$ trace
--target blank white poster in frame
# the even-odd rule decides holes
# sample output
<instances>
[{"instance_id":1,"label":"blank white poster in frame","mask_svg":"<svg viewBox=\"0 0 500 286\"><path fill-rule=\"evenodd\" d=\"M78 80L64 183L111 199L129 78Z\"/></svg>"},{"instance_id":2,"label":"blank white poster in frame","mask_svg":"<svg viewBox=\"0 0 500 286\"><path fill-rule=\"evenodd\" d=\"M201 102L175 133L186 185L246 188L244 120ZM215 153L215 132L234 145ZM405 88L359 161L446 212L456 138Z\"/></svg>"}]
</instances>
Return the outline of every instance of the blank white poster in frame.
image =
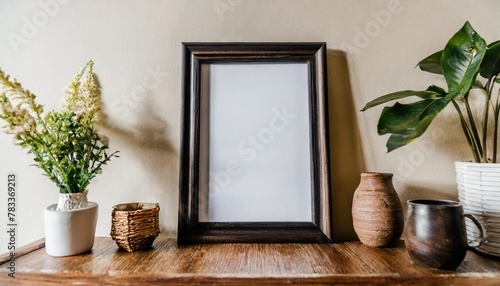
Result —
<instances>
[{"instance_id":1,"label":"blank white poster in frame","mask_svg":"<svg viewBox=\"0 0 500 286\"><path fill-rule=\"evenodd\" d=\"M326 45L322 43L183 43L183 99L178 242L182 244L212 242L330 242L330 203L326 98Z\"/></svg>"}]
</instances>

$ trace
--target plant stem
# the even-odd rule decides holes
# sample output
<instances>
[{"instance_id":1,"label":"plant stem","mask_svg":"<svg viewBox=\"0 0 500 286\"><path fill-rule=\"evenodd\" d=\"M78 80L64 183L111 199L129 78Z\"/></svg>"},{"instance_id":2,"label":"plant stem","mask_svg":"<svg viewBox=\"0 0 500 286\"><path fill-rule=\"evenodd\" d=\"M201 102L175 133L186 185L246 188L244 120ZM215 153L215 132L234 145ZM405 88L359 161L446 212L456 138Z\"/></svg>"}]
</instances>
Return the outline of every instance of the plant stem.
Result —
<instances>
[{"instance_id":1,"label":"plant stem","mask_svg":"<svg viewBox=\"0 0 500 286\"><path fill-rule=\"evenodd\" d=\"M461 110L455 100L451 100L459 116L461 124L463 130L469 146L476 162L480 162L480 157L477 151L477 147L473 140L472 141L472 136L470 128L469 128Z\"/></svg>"},{"instance_id":2,"label":"plant stem","mask_svg":"<svg viewBox=\"0 0 500 286\"><path fill-rule=\"evenodd\" d=\"M484 88L486 99L484 107L483 118L483 123L482 121L483 127L482 129L483 154L484 155L483 160L488 160L487 155L487 140L488 130L489 112L491 101L491 93L489 92L490 88L490 82L490 78L486 83Z\"/></svg>"},{"instance_id":3,"label":"plant stem","mask_svg":"<svg viewBox=\"0 0 500 286\"><path fill-rule=\"evenodd\" d=\"M494 112L494 127L493 148L493 152L492 163L496 163L498 143L498 127L500 110L499 101L500 91L499 89L497 96L495 104L493 108ZM489 89L490 98L491 98L491 94L493 91L493 86L496 80L497 76L494 76L491 81L491 86Z\"/></svg>"},{"instance_id":4,"label":"plant stem","mask_svg":"<svg viewBox=\"0 0 500 286\"><path fill-rule=\"evenodd\" d=\"M497 153L498 132L499 114L500 109L499 109L497 104L495 111L494 112L494 127L493 146L493 152L492 163L496 163Z\"/></svg>"},{"instance_id":5,"label":"plant stem","mask_svg":"<svg viewBox=\"0 0 500 286\"><path fill-rule=\"evenodd\" d=\"M470 127L472 135L472 141L476 144L478 153L480 160L476 162L482 162L484 158L483 150L480 137L478 132L476 126L474 119L473 114L471 110L470 105L468 101L468 97L469 93L467 93L464 97L464 102L466 109L468 118L470 123Z\"/></svg>"}]
</instances>

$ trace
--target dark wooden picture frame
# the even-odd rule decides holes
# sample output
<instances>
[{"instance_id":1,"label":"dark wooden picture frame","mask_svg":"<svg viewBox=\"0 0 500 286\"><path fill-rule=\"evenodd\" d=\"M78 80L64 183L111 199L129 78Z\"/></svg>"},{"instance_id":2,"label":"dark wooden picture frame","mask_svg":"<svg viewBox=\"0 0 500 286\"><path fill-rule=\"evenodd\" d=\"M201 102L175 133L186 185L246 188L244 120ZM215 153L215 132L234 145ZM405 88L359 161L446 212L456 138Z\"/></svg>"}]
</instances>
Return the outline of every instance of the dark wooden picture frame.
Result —
<instances>
[{"instance_id":1,"label":"dark wooden picture frame","mask_svg":"<svg viewBox=\"0 0 500 286\"><path fill-rule=\"evenodd\" d=\"M331 215L328 144L329 144L328 127L326 68L326 43L183 43L183 86L180 164L180 178L178 228L178 244L229 242L296 243L331 243ZM303 98L297 98L306 103L305 114L307 128L301 134L309 142L295 147L306 149L308 162L304 162L306 173L298 175L310 185L306 188L297 188L296 192L306 192L310 202L306 210L310 212L308 219L294 220L293 216L282 221L278 219L240 220L210 220L203 215L200 206L204 200L210 200L210 196L203 191L209 189L209 183L202 178L208 176L207 161L211 149L206 146L210 144L211 136L207 123L213 117L206 117L212 112L206 98L213 96L208 92L204 91L211 75L205 71L207 67L232 67L242 68L267 67L282 68L284 74L294 66L303 71L305 86ZM276 161L274 166L283 166L290 165L288 161ZM223 86L228 80L208 84ZM281 84L287 85L286 77ZM265 106L266 102L257 102ZM276 172L280 172L279 168L275 168Z\"/></svg>"}]
</instances>

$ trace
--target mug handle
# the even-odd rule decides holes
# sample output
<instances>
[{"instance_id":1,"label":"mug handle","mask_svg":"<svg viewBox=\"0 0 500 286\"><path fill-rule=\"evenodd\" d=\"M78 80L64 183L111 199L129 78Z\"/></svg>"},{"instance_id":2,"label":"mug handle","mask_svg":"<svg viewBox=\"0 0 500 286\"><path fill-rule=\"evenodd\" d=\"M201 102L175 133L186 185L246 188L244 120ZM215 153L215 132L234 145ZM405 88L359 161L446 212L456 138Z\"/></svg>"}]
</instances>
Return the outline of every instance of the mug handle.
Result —
<instances>
[{"instance_id":1,"label":"mug handle","mask_svg":"<svg viewBox=\"0 0 500 286\"><path fill-rule=\"evenodd\" d=\"M473 248L477 248L478 247L485 242L484 229L480 222L472 215L470 214L464 214L464 217L469 218L478 228L480 232L480 238L476 241L471 240L469 241L468 242L469 247ZM470 244L474 242L476 243L472 244Z\"/></svg>"}]
</instances>

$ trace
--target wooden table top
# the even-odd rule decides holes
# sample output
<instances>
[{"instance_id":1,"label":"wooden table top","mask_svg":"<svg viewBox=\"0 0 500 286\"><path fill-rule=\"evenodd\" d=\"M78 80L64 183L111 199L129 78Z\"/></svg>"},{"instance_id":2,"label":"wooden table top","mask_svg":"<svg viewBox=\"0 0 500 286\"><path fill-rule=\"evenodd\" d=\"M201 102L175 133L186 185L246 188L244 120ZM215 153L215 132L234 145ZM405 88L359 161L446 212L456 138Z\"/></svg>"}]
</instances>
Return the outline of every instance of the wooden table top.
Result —
<instances>
[{"instance_id":1,"label":"wooden table top","mask_svg":"<svg viewBox=\"0 0 500 286\"><path fill-rule=\"evenodd\" d=\"M176 284L257 284L356 284L451 285L500 285L500 260L469 251L465 259L456 271L445 271L417 266L411 262L406 252L403 241L399 241L394 247L381 249L367 247L358 242L349 242L330 244L211 244L178 246L174 237L160 235L155 241L152 249L130 253L120 250L110 237L97 237L92 251L84 254L68 257L51 257L45 253L43 240L17 250L17 257L15 261L15 278L8 277L8 255L1 255L0 261L0 285L51 285L62 283L117 284L121 285L142 284L154 285L163 283Z\"/></svg>"}]
</instances>

